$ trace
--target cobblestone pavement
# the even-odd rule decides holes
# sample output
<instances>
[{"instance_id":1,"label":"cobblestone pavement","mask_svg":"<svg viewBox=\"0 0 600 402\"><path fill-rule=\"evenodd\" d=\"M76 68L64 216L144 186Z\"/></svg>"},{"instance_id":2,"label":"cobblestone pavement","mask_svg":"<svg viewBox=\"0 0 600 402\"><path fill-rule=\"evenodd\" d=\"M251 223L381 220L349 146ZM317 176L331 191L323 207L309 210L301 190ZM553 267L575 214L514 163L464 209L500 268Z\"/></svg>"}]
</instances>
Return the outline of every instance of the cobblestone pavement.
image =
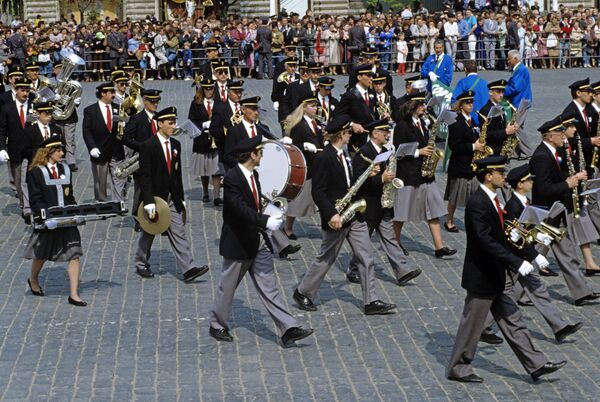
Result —
<instances>
[{"instance_id":1,"label":"cobblestone pavement","mask_svg":"<svg viewBox=\"0 0 600 402\"><path fill-rule=\"evenodd\" d=\"M84 251L81 293L90 306L78 309L67 305L68 287L65 263L46 266L40 281L47 297L33 297L26 287L30 264L21 257L30 231L23 224L4 173L0 179L1 234L0 309L0 400L5 401L45 400L146 401L281 401L518 400L600 400L599 306L573 307L563 278L549 278L548 285L557 305L570 322L583 321L584 328L562 345L557 345L548 326L533 308L525 308L524 317L536 344L552 361L569 360L567 367L534 385L506 344L499 347L481 346L474 362L477 373L485 378L485 384L469 386L446 381L444 375L466 292L459 285L465 246L461 210L458 215L459 234L443 233L446 243L459 251L453 258L435 260L426 224L407 224L403 234L413 264L424 272L414 283L400 288L394 284L390 267L374 243L380 298L399 304L397 315L365 317L361 310L361 290L346 281L343 270L350 260L347 245L320 288L318 312L307 314L294 307L291 294L321 245L318 219L301 219L295 227L303 249L288 260L276 260L275 265L284 300L302 325L315 328L315 335L284 351L277 343L275 329L248 278L242 281L236 295L232 320L233 343L219 344L208 336L208 320L222 261L217 251L222 212L210 204L203 204L199 180L186 173L184 179L189 208L188 230L197 263L210 263L211 271L195 284L183 284L166 238L155 241L152 265L156 278L142 281L134 272L133 257L137 241L130 216L81 226ZM529 131L562 109L569 100L568 84L593 70L533 71L534 107L528 118ZM149 82L145 85L164 90L162 106L176 105L184 115L193 95L189 82ZM75 174L75 194L78 202L92 202L93 190L87 154L80 134L78 138L79 172ZM262 106L269 108L270 81L248 81L246 93L262 95ZM93 87L85 85L83 106L93 102ZM396 95L403 94L403 82L395 77ZM189 161L190 141L183 138L185 158ZM277 130L273 111L268 111L267 122ZM508 77L508 73L483 73L484 77ZM339 94L347 79L340 79L335 92ZM438 184L445 185L445 174L438 174ZM600 289L600 278L590 279ZM598 259L598 246L591 247Z\"/></svg>"}]
</instances>

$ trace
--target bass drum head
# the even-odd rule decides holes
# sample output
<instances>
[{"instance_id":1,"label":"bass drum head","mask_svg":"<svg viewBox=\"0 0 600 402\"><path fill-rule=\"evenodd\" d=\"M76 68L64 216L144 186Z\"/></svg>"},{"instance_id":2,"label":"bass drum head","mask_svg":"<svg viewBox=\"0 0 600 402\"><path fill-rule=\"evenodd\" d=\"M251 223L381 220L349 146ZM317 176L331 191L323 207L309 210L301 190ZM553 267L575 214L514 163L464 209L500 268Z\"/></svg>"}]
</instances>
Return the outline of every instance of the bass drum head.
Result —
<instances>
[{"instance_id":1,"label":"bass drum head","mask_svg":"<svg viewBox=\"0 0 600 402\"><path fill-rule=\"evenodd\" d=\"M287 185L290 174L290 160L286 149L282 143L268 141L263 143L263 156L260 165L256 169L259 174L259 179L262 193L268 197L273 198L281 195Z\"/></svg>"}]
</instances>

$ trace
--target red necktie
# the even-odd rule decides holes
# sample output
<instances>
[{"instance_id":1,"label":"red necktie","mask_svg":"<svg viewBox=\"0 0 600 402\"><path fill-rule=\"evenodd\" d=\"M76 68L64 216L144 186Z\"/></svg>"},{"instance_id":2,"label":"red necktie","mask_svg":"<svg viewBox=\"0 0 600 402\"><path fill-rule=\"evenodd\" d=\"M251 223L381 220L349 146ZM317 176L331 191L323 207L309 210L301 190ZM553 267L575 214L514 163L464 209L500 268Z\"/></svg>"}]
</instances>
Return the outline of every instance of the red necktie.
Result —
<instances>
[{"instance_id":1,"label":"red necktie","mask_svg":"<svg viewBox=\"0 0 600 402\"><path fill-rule=\"evenodd\" d=\"M586 127L586 131L590 132L589 131L589 125L587 115L585 109L583 109L582 112L584 119L584 120Z\"/></svg>"},{"instance_id":2,"label":"red necktie","mask_svg":"<svg viewBox=\"0 0 600 402\"><path fill-rule=\"evenodd\" d=\"M210 101L207 101L206 106L206 110L209 117L210 118L212 114L212 110L211 106Z\"/></svg>"},{"instance_id":3,"label":"red necktie","mask_svg":"<svg viewBox=\"0 0 600 402\"><path fill-rule=\"evenodd\" d=\"M239 106L237 102L235 104L235 112L236 114L239 113Z\"/></svg>"},{"instance_id":4,"label":"red necktie","mask_svg":"<svg viewBox=\"0 0 600 402\"><path fill-rule=\"evenodd\" d=\"M328 109L325 102L325 98L322 98L322 108L324 112L324 113L328 111Z\"/></svg>"},{"instance_id":5,"label":"red necktie","mask_svg":"<svg viewBox=\"0 0 600 402\"><path fill-rule=\"evenodd\" d=\"M500 223L502 228L504 228L504 224L503 211L501 208L499 201L497 197L494 198L494 199L496 206L497 211L499 215L499 217Z\"/></svg>"},{"instance_id":6,"label":"red necktie","mask_svg":"<svg viewBox=\"0 0 600 402\"><path fill-rule=\"evenodd\" d=\"M157 128L156 121L153 117L151 120L151 130L153 135L155 136L157 133Z\"/></svg>"},{"instance_id":7,"label":"red necktie","mask_svg":"<svg viewBox=\"0 0 600 402\"><path fill-rule=\"evenodd\" d=\"M58 174L56 170L56 168L57 167L53 166L51 168L52 178L54 179L58 179L58 177L59 179Z\"/></svg>"},{"instance_id":8,"label":"red necktie","mask_svg":"<svg viewBox=\"0 0 600 402\"><path fill-rule=\"evenodd\" d=\"M469 127L472 127L472 119L470 118L468 118L467 123Z\"/></svg>"},{"instance_id":9,"label":"red necktie","mask_svg":"<svg viewBox=\"0 0 600 402\"><path fill-rule=\"evenodd\" d=\"M554 156L555 156L555 160L558 168L560 171L560 162L559 158L558 153L559 152L555 151Z\"/></svg>"},{"instance_id":10,"label":"red necktie","mask_svg":"<svg viewBox=\"0 0 600 402\"><path fill-rule=\"evenodd\" d=\"M22 127L23 129L25 126L25 120L24 107L22 104L20 107L20 111L19 116L20 114L20 119Z\"/></svg>"},{"instance_id":11,"label":"red necktie","mask_svg":"<svg viewBox=\"0 0 600 402\"><path fill-rule=\"evenodd\" d=\"M260 211L260 206L259 202L258 193L255 185L254 176L252 172L251 178L251 182L253 197L258 211Z\"/></svg>"},{"instance_id":12,"label":"red necktie","mask_svg":"<svg viewBox=\"0 0 600 402\"><path fill-rule=\"evenodd\" d=\"M421 133L422 134L423 134L423 130L422 129L419 121L416 122L416 127L418 128Z\"/></svg>"},{"instance_id":13,"label":"red necktie","mask_svg":"<svg viewBox=\"0 0 600 402\"><path fill-rule=\"evenodd\" d=\"M254 127L254 125L251 125L251 138L254 138L256 135Z\"/></svg>"},{"instance_id":14,"label":"red necktie","mask_svg":"<svg viewBox=\"0 0 600 402\"><path fill-rule=\"evenodd\" d=\"M525 201L525 206L529 206L529 201L527 198Z\"/></svg>"},{"instance_id":15,"label":"red necktie","mask_svg":"<svg viewBox=\"0 0 600 402\"><path fill-rule=\"evenodd\" d=\"M44 139L48 139L50 135L48 129L48 128L46 125L44 128Z\"/></svg>"},{"instance_id":16,"label":"red necktie","mask_svg":"<svg viewBox=\"0 0 600 402\"><path fill-rule=\"evenodd\" d=\"M364 95L365 99L365 104L368 106L370 106L368 94L368 90L367 93L366 91Z\"/></svg>"},{"instance_id":17,"label":"red necktie","mask_svg":"<svg viewBox=\"0 0 600 402\"><path fill-rule=\"evenodd\" d=\"M107 128L110 133L112 130L112 114L109 105L106 105L106 116L107 114L106 122Z\"/></svg>"},{"instance_id":18,"label":"red necktie","mask_svg":"<svg viewBox=\"0 0 600 402\"><path fill-rule=\"evenodd\" d=\"M171 154L169 148L169 140L167 140L166 142L165 140L166 155L166 159L168 171L169 175L171 172Z\"/></svg>"},{"instance_id":19,"label":"red necktie","mask_svg":"<svg viewBox=\"0 0 600 402\"><path fill-rule=\"evenodd\" d=\"M227 100L225 92L225 86L222 85L221 88L221 98L224 103Z\"/></svg>"},{"instance_id":20,"label":"red necktie","mask_svg":"<svg viewBox=\"0 0 600 402\"><path fill-rule=\"evenodd\" d=\"M312 122L312 126L315 136L318 132L318 127L316 122L313 118Z\"/></svg>"}]
</instances>

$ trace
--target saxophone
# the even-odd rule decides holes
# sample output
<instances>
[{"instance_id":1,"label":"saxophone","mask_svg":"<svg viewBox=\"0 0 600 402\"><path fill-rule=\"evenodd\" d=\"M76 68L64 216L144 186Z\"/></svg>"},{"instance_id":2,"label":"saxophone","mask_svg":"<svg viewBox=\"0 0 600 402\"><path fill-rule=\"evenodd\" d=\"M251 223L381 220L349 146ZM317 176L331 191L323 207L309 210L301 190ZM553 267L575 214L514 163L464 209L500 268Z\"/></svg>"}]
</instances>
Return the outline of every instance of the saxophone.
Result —
<instances>
[{"instance_id":1,"label":"saxophone","mask_svg":"<svg viewBox=\"0 0 600 402\"><path fill-rule=\"evenodd\" d=\"M487 130L491 120L481 114L481 113L477 112L484 121L478 141L485 147L482 151L474 151L474 153L471 165L474 172L477 168L475 161L477 160L485 158L493 154L493 150L490 146L486 145L487 134Z\"/></svg>"},{"instance_id":2,"label":"saxophone","mask_svg":"<svg viewBox=\"0 0 600 402\"><path fill-rule=\"evenodd\" d=\"M570 177L576 174L575 167L571 155L569 148L569 141L565 136L564 140L564 146L566 150L566 160L568 168L568 173ZM579 199L579 195L578 186L575 186L572 190L572 197L573 213L575 218L578 219L580 215Z\"/></svg>"},{"instance_id":3,"label":"saxophone","mask_svg":"<svg viewBox=\"0 0 600 402\"><path fill-rule=\"evenodd\" d=\"M384 184L381 198L381 202L382 208L391 208L394 206L394 202L396 193L396 189L402 188L404 184L402 180L398 178L394 177L392 181ZM397 158L395 152L395 148L392 144L392 154L387 165L387 170L396 176Z\"/></svg>"},{"instance_id":4,"label":"saxophone","mask_svg":"<svg viewBox=\"0 0 600 402\"><path fill-rule=\"evenodd\" d=\"M344 197L339 199L335 203L335 208L339 215L340 214L342 225L348 222L355 216L356 212L365 212L367 204L366 201L362 198L351 203L353 197L358 193L358 191L370 176L375 166L376 166L374 162L367 158L361 153L361 157L365 160L370 163L369 167L367 168L350 188Z\"/></svg>"},{"instance_id":5,"label":"saxophone","mask_svg":"<svg viewBox=\"0 0 600 402\"><path fill-rule=\"evenodd\" d=\"M433 123L430 133L429 140L427 146L433 147L434 151L431 156L425 157L423 161L421 169L421 173L422 177L427 178L433 177L438 163L440 159L444 158L444 153L439 149L435 146L437 134L438 122L432 115L427 112L426 113L427 116Z\"/></svg>"},{"instance_id":6,"label":"saxophone","mask_svg":"<svg viewBox=\"0 0 600 402\"><path fill-rule=\"evenodd\" d=\"M500 155L505 156L508 158L514 153L517 147L520 143L520 141L516 134L507 137L502 146L500 153ZM506 101L509 106L513 111L511 120L508 125L512 125L516 123L517 117L517 110L510 102Z\"/></svg>"}]
</instances>

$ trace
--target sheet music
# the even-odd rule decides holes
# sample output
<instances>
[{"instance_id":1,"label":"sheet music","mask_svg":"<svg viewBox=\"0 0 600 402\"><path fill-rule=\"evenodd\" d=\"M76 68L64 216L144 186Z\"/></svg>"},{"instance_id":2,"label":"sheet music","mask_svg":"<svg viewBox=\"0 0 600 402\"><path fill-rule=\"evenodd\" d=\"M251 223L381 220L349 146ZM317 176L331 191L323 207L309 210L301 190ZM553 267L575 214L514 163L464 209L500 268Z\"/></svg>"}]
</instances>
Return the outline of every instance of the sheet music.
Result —
<instances>
[{"instance_id":1,"label":"sheet music","mask_svg":"<svg viewBox=\"0 0 600 402\"><path fill-rule=\"evenodd\" d=\"M188 133L191 140L203 134L203 131L198 128L191 120L188 119L182 123L179 127Z\"/></svg>"},{"instance_id":2,"label":"sheet music","mask_svg":"<svg viewBox=\"0 0 600 402\"><path fill-rule=\"evenodd\" d=\"M417 142L412 142L408 143L404 143L399 145L397 150L396 151L396 156L397 158L401 158L407 156L414 156L415 152L418 148L419 143Z\"/></svg>"},{"instance_id":3,"label":"sheet music","mask_svg":"<svg viewBox=\"0 0 600 402\"><path fill-rule=\"evenodd\" d=\"M376 156L375 160L374 158L374 163L377 164L384 162L385 162L392 156L393 152L394 151L386 151Z\"/></svg>"}]
</instances>

